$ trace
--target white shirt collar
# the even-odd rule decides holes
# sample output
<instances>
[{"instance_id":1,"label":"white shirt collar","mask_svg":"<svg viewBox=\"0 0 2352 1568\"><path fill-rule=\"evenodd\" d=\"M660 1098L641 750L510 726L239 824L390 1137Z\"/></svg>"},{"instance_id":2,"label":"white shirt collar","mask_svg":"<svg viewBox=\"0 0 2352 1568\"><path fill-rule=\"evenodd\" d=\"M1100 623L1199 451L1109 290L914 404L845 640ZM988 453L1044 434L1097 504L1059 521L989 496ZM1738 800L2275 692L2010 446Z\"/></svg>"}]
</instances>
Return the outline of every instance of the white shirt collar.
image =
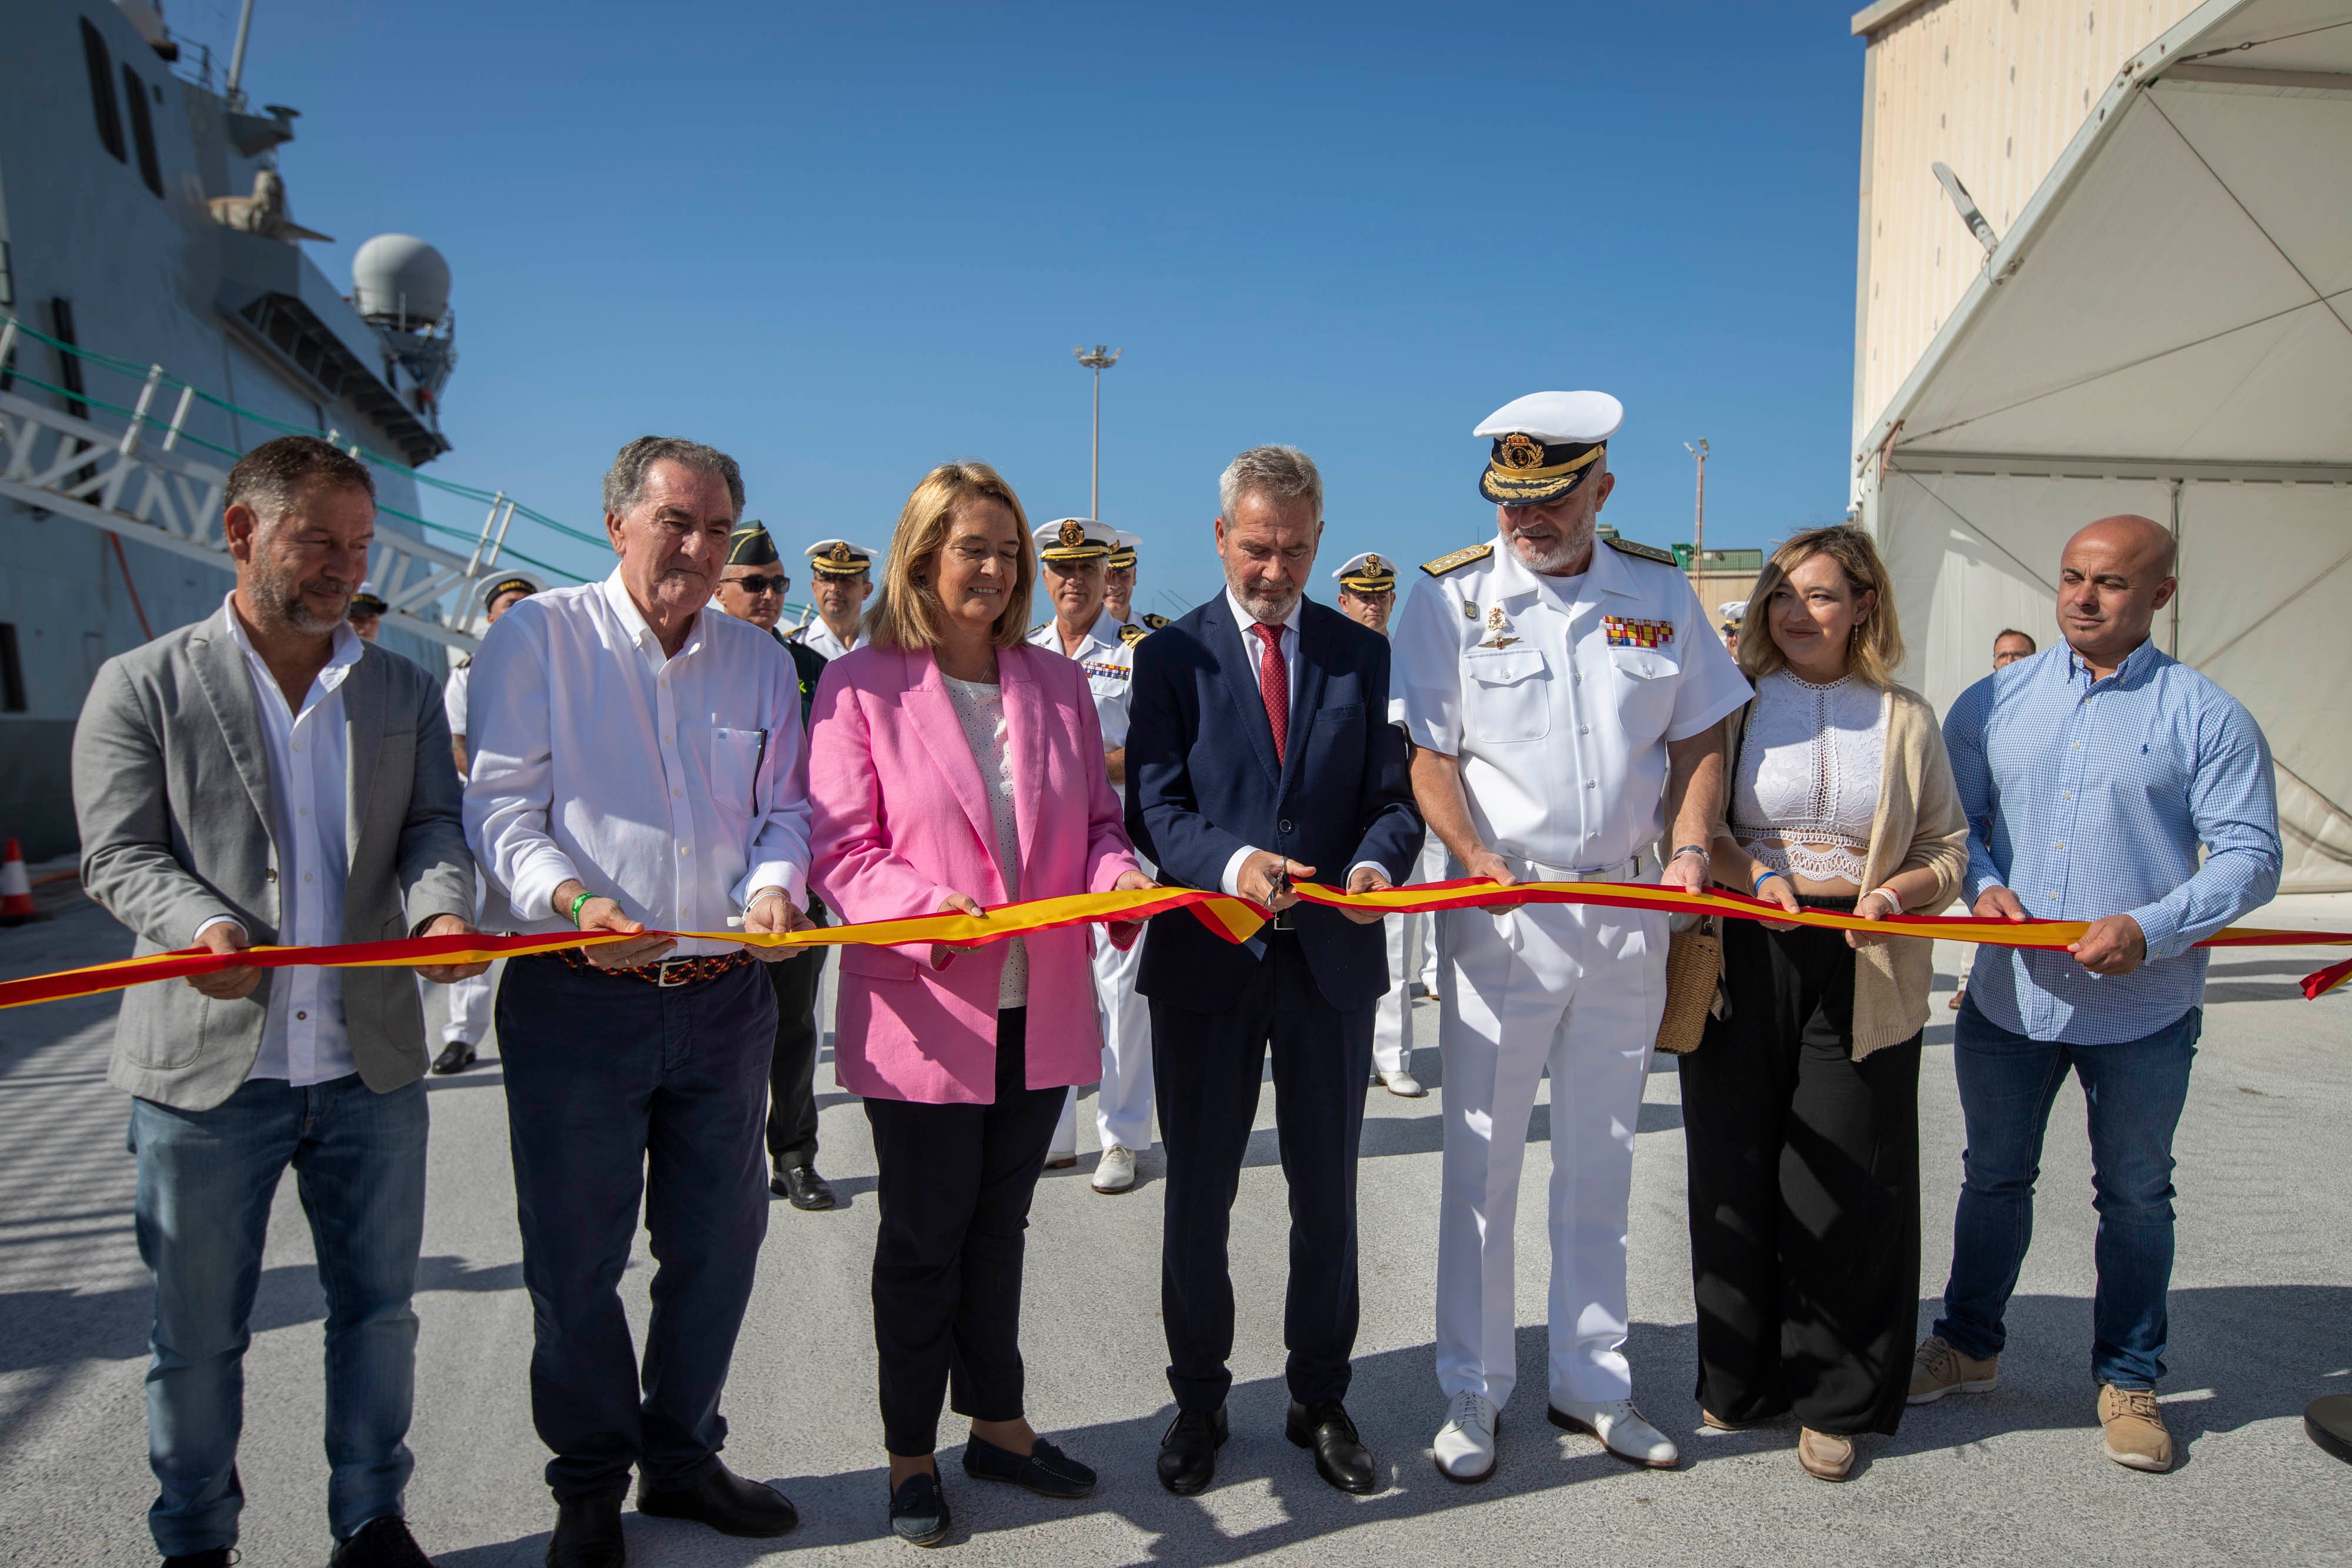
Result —
<instances>
[{"instance_id":1,"label":"white shirt collar","mask_svg":"<svg viewBox=\"0 0 2352 1568\"><path fill-rule=\"evenodd\" d=\"M1553 577L1537 573L1525 565L1498 528L1495 549L1497 564L1494 574L1498 598L1506 599L1536 594L1548 584L1557 596L1564 597L1562 587L1575 580L1573 577ZM1591 594L1634 595L1637 591L1631 580L1631 574L1616 550L1596 537L1583 576Z\"/></svg>"},{"instance_id":2,"label":"white shirt collar","mask_svg":"<svg viewBox=\"0 0 2352 1568\"><path fill-rule=\"evenodd\" d=\"M331 658L316 678L325 690L332 692L364 654L366 643L344 620L334 628ZM223 613L230 637L247 657L265 664L249 638L234 603L234 590L224 600Z\"/></svg>"},{"instance_id":3,"label":"white shirt collar","mask_svg":"<svg viewBox=\"0 0 2352 1568\"><path fill-rule=\"evenodd\" d=\"M1245 641L1254 636L1248 629L1258 622L1228 586L1225 594L1230 612ZM1306 599L1303 592L1279 625L1297 634Z\"/></svg>"},{"instance_id":4,"label":"white shirt collar","mask_svg":"<svg viewBox=\"0 0 2352 1568\"><path fill-rule=\"evenodd\" d=\"M659 637L634 602L622 578L621 568L617 566L600 585L605 600L633 643L659 665L673 657L663 649ZM680 658L697 651L704 623L698 612L676 655Z\"/></svg>"}]
</instances>

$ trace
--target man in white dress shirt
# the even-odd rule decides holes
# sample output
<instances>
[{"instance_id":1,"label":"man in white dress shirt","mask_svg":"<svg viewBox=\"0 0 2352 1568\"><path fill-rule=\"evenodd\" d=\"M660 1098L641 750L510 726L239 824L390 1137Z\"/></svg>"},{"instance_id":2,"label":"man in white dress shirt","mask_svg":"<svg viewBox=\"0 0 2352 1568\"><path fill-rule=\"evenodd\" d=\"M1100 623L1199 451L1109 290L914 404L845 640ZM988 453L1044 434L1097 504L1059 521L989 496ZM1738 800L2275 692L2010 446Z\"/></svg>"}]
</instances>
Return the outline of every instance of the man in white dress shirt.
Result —
<instances>
[{"instance_id":1,"label":"man in white dress shirt","mask_svg":"<svg viewBox=\"0 0 2352 1568\"><path fill-rule=\"evenodd\" d=\"M1605 448L1623 413L1615 397L1587 392L1536 393L1504 406L1475 430L1494 444L1479 490L1497 507L1498 538L1429 562L1394 633L1419 804L1465 874L1496 881L1662 881L1696 891L1706 885L1708 837L1723 789L1719 724L1750 692L1668 552L1612 538L1596 549L1596 515L1613 489ZM1520 1170L1539 1079L1550 1077L1550 1420L1596 1435L1610 1451L1642 1466L1674 1467L1677 1449L1633 1407L1626 1339L1626 1240L1634 1131L1664 997L1667 915L1587 904L1441 912L1444 1148L1436 1313L1436 1371L1450 1408L1433 1448L1441 1473L1468 1482L1493 1473L1497 1416L1516 1384L1515 1226ZM1662 871L1657 842L1672 825Z\"/></svg>"},{"instance_id":2,"label":"man in white dress shirt","mask_svg":"<svg viewBox=\"0 0 2352 1568\"><path fill-rule=\"evenodd\" d=\"M462 1071L478 1060L478 1045L488 1037L491 1021L493 976L482 973L449 986L442 1051L433 1063L432 1071L442 1076ZM469 768L467 732L472 661L469 655L452 670L444 687L444 706L450 728L453 756L461 785ZM509 607L540 590L540 583L527 573L508 572L494 577L483 591L486 612L485 629L495 624ZM502 896L485 883L477 919L483 930L500 934L510 929L514 922Z\"/></svg>"},{"instance_id":3,"label":"man in white dress shirt","mask_svg":"<svg viewBox=\"0 0 2352 1568\"><path fill-rule=\"evenodd\" d=\"M863 609L872 591L871 567L875 551L842 538L828 538L810 546L805 552L811 565L811 591L818 614L816 620L784 635L788 641L801 641L827 660L836 659L867 644L861 619Z\"/></svg>"},{"instance_id":4,"label":"man in white dress shirt","mask_svg":"<svg viewBox=\"0 0 2352 1568\"><path fill-rule=\"evenodd\" d=\"M635 1468L640 1512L698 1520L735 1536L780 1536L797 1521L791 1503L719 1462L727 1426L718 1408L768 1220L762 1129L776 1016L772 988L738 944L648 935L635 940L509 961L496 1003L528 1288L534 1308L531 1401L560 1512L547 1559L552 1568L619 1568L621 1501ZM797 672L767 631L706 608L720 577L744 492L734 461L678 438L643 437L623 448L604 482L605 525L621 563L606 580L526 598L492 629L476 657L474 758L464 810L467 837L527 932L723 932L739 914L747 932L783 932L804 925L808 809ZM657 1267L642 1371L616 1287L632 1250L641 1202ZM757 947L748 952L772 963L791 949Z\"/></svg>"},{"instance_id":5,"label":"man in white dress shirt","mask_svg":"<svg viewBox=\"0 0 2352 1568\"><path fill-rule=\"evenodd\" d=\"M326 1498L336 1568L430 1568L403 1521L417 1319L411 1306L424 1223L428 1116L423 1017L414 980L400 969L234 967L123 994L110 1081L130 1093L138 1248L155 1282L151 1361L144 1379L151 1465L159 1487L147 1522L167 1564L226 1568L238 1536L244 1358L273 1195L289 1167L299 1183L324 1298ZM467 933L475 894L436 690L421 666L362 643L345 617L368 557L376 512L372 476L350 455L314 436L284 436L246 454L225 478L223 528L237 582L219 612L110 661L98 672L75 736L73 771L85 890L139 936L135 952L343 943ZM443 982L481 968L442 966L417 971Z\"/></svg>"},{"instance_id":6,"label":"man in white dress shirt","mask_svg":"<svg viewBox=\"0 0 2352 1568\"><path fill-rule=\"evenodd\" d=\"M1060 518L1039 527L1034 534L1044 582L1055 613L1027 634L1031 644L1061 653L1083 665L1101 725L1109 780L1124 789L1129 702L1132 681L1132 649L1147 633L1141 626L1123 627L1110 618L1104 605L1105 567L1118 537L1091 519ZM1098 941L1093 960L1103 1041L1097 1117L1102 1153L1090 1185L1106 1194L1129 1192L1136 1182L1136 1155L1151 1145L1152 1095L1151 1045L1148 1005L1134 989L1142 943L1123 951ZM1048 1169L1075 1165L1076 1088L1073 1088L1049 1148Z\"/></svg>"},{"instance_id":7,"label":"man in white dress shirt","mask_svg":"<svg viewBox=\"0 0 2352 1568\"><path fill-rule=\"evenodd\" d=\"M1398 914L1384 920L1391 988L1376 1004L1373 1046L1374 1077L1392 1094L1412 1099L1423 1096L1427 1092L1412 1071L1413 1043L1412 989L1422 970L1422 948L1430 922L1424 914ZM1342 613L1384 636L1395 604L1396 576L1394 565L1375 552L1362 552L1350 558L1331 574L1339 583L1336 604ZM1404 727L1403 699L1392 687L1387 719L1401 729Z\"/></svg>"}]
</instances>

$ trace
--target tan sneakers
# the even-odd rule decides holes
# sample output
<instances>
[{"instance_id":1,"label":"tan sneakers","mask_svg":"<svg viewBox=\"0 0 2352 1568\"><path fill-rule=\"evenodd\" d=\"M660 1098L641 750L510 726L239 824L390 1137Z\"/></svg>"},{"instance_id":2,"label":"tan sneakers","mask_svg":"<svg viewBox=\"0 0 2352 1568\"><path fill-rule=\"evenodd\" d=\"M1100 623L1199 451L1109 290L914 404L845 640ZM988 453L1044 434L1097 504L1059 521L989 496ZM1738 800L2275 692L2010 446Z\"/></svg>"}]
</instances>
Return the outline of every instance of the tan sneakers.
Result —
<instances>
[{"instance_id":1,"label":"tan sneakers","mask_svg":"<svg viewBox=\"0 0 2352 1568\"><path fill-rule=\"evenodd\" d=\"M2174 1463L2172 1441L2152 1390L2121 1388L2112 1385L2100 1385L2096 1408L2104 1431L2103 1453L2116 1464L2158 1474L2170 1470Z\"/></svg>"},{"instance_id":2,"label":"tan sneakers","mask_svg":"<svg viewBox=\"0 0 2352 1568\"><path fill-rule=\"evenodd\" d=\"M1841 1482L1848 1479L1854 1464L1855 1451L1851 1438L1804 1427L1801 1432L1796 1454L1801 1468L1809 1474L1823 1481Z\"/></svg>"},{"instance_id":3,"label":"tan sneakers","mask_svg":"<svg viewBox=\"0 0 2352 1568\"><path fill-rule=\"evenodd\" d=\"M1916 1406L1932 1403L1951 1393L1979 1393L1993 1390L1997 1383L1998 1356L1980 1360L1959 1353L1940 1336L1930 1335L1922 1341L1916 1351L1906 1403Z\"/></svg>"}]
</instances>

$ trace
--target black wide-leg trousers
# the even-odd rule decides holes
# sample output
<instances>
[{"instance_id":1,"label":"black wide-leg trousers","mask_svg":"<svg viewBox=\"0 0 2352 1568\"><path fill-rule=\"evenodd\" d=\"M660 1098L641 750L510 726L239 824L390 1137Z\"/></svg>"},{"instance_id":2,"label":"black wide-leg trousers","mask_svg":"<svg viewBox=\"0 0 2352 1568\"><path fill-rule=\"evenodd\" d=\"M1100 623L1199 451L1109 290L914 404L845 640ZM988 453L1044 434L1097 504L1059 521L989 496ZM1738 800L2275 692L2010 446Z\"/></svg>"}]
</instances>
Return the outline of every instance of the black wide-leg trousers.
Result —
<instances>
[{"instance_id":1,"label":"black wide-leg trousers","mask_svg":"<svg viewBox=\"0 0 2352 1568\"><path fill-rule=\"evenodd\" d=\"M1018 1340L1025 1235L1031 1203L1067 1090L1062 1087L1031 1090L1025 1084L1025 1008L998 1013L994 1103L936 1104L869 1097L864 1101L877 1153L878 1227L871 1287L886 1445L891 1454L913 1458L934 1452L943 1396L958 1414L986 1422L1023 1416L1025 1370Z\"/></svg>"},{"instance_id":2,"label":"black wide-leg trousers","mask_svg":"<svg viewBox=\"0 0 2352 1568\"><path fill-rule=\"evenodd\" d=\"M1699 1049L1680 1058L1699 1363L1696 1395L1704 1409L1727 1421L1746 1423L1792 1411L1806 1427L1838 1436L1895 1432L1904 1407L1917 1312L1920 1262L1917 1125L1918 1037L1852 1059L1855 955L1840 932L1805 928L1776 933L1743 919L1723 923L1728 1017L1709 1019Z\"/></svg>"},{"instance_id":3,"label":"black wide-leg trousers","mask_svg":"<svg viewBox=\"0 0 2352 1568\"><path fill-rule=\"evenodd\" d=\"M813 1166L818 1149L819 1115L814 1080L821 1037L816 1010L828 949L813 946L780 962L764 966L776 998L777 1019L770 1076L770 1106L766 1121L766 1143L772 1164L786 1168ZM819 927L830 924L823 904L812 900L807 911Z\"/></svg>"}]
</instances>

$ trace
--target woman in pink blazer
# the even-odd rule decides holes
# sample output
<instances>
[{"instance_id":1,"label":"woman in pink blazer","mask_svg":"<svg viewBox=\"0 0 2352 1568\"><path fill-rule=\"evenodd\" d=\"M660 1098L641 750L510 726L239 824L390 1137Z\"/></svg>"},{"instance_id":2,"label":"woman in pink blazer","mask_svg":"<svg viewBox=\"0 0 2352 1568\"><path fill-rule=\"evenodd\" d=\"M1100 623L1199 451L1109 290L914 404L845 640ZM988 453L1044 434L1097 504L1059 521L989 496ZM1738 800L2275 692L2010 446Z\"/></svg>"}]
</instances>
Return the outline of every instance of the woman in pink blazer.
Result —
<instances>
[{"instance_id":1,"label":"woman in pink blazer","mask_svg":"<svg viewBox=\"0 0 2352 1568\"><path fill-rule=\"evenodd\" d=\"M1095 941L1133 942L1140 925L1067 927L959 951L926 946L844 948L836 1014L836 1074L841 1086L864 1096L879 1164L879 1225L872 1285L894 1532L925 1546L946 1537L950 1515L932 1457L943 1395L971 1421L965 1471L1058 1498L1089 1494L1095 1474L1038 1437L1024 1417L1018 1330L1024 1228L1066 1088L1098 1076L1100 1047L1090 956ZM1108 779L1097 714L1080 665L1023 642L1037 564L1024 513L1009 486L983 464L951 464L927 475L902 509L867 627L870 644L828 664L821 678L810 747L813 886L848 922L866 922L1152 883L1137 868Z\"/></svg>"}]
</instances>

